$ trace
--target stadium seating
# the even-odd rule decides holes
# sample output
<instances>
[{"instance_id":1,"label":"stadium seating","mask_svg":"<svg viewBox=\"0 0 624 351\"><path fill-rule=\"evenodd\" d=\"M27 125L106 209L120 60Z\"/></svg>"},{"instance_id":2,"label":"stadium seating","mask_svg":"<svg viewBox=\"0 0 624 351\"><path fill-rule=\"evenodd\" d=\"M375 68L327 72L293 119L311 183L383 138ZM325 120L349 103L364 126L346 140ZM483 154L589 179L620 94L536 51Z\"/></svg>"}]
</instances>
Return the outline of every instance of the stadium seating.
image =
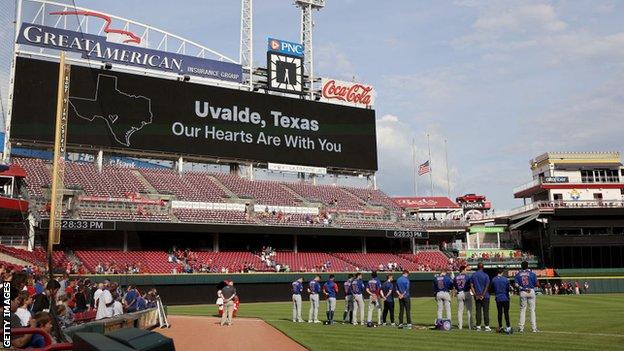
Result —
<instances>
[{"instance_id":1,"label":"stadium seating","mask_svg":"<svg viewBox=\"0 0 624 351\"><path fill-rule=\"evenodd\" d=\"M306 183L286 183L285 185L294 191L309 202L316 202L324 204L326 206L340 210L360 211L364 209L360 205L363 201L354 195L349 193L341 188L336 186L326 185L314 185Z\"/></svg>"},{"instance_id":2,"label":"stadium seating","mask_svg":"<svg viewBox=\"0 0 624 351\"><path fill-rule=\"evenodd\" d=\"M32 252L25 250L13 247L2 245L0 245L0 252L37 266L45 266L47 259L46 260L47 254L43 249L39 248L35 248ZM67 259L65 253L61 251L55 251L53 255L53 264L58 267L63 267L67 263Z\"/></svg>"},{"instance_id":3,"label":"stadium seating","mask_svg":"<svg viewBox=\"0 0 624 351\"><path fill-rule=\"evenodd\" d=\"M325 265L327 271L353 271L354 267L353 265L336 257L326 253L318 252L301 252L297 253L291 252L277 252L274 259L279 263L283 265L288 265L292 271L320 271L321 266Z\"/></svg>"},{"instance_id":4,"label":"stadium seating","mask_svg":"<svg viewBox=\"0 0 624 351\"><path fill-rule=\"evenodd\" d=\"M138 169L142 176L161 194L173 194L180 200L202 202L223 202L227 195L211 178L208 173L202 172L186 172L181 175L175 171L170 169Z\"/></svg>"},{"instance_id":5,"label":"stadium seating","mask_svg":"<svg viewBox=\"0 0 624 351\"><path fill-rule=\"evenodd\" d=\"M182 222L199 223L235 224L256 224L258 223L247 217L246 213L241 211L204 210L196 209L174 209L173 212L176 218Z\"/></svg>"},{"instance_id":6,"label":"stadium seating","mask_svg":"<svg viewBox=\"0 0 624 351\"><path fill-rule=\"evenodd\" d=\"M285 189L278 182L261 180L251 181L242 178L236 175L228 174L221 174L215 173L214 176L225 186L239 197L244 198L255 199L256 203L266 205L296 206L298 203L295 197Z\"/></svg>"},{"instance_id":7,"label":"stadium seating","mask_svg":"<svg viewBox=\"0 0 624 351\"><path fill-rule=\"evenodd\" d=\"M415 262L407 260L399 256L388 253L369 253L365 254L361 253L336 253L333 255L345 261L362 270L378 270L381 264L385 270L388 266L388 263L397 263L398 267L410 270L415 270L419 267Z\"/></svg>"},{"instance_id":8,"label":"stadium seating","mask_svg":"<svg viewBox=\"0 0 624 351\"><path fill-rule=\"evenodd\" d=\"M433 270L447 269L449 265L449 259L443 252L436 250L429 251L419 251L416 255L406 254L400 254L401 257L417 264L416 270L420 269L422 264L423 265Z\"/></svg>"},{"instance_id":9,"label":"stadium seating","mask_svg":"<svg viewBox=\"0 0 624 351\"><path fill-rule=\"evenodd\" d=\"M127 265L140 265L140 273L171 273L176 264L168 262L168 254L163 251L130 251L126 252L122 251L105 250L99 251L88 251L80 250L73 253L83 264L88 271L95 272L97 264L102 264L113 263L122 269Z\"/></svg>"}]
</instances>

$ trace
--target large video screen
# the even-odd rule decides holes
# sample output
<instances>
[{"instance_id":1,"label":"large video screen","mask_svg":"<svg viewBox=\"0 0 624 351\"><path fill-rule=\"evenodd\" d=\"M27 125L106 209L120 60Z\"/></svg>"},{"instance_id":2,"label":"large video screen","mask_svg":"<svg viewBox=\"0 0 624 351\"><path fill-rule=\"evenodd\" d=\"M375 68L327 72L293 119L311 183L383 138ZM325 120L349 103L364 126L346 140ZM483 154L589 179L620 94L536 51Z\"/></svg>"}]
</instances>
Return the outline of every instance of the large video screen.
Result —
<instances>
[{"instance_id":1,"label":"large video screen","mask_svg":"<svg viewBox=\"0 0 624 351\"><path fill-rule=\"evenodd\" d=\"M145 151L187 156L197 156L221 159L279 163L365 170L377 170L377 158L374 110L328 104L278 96L196 84L72 65L71 75L68 135L68 145L132 152ZM16 65L10 140L41 143L53 143L58 73L58 63L18 57Z\"/></svg>"}]
</instances>

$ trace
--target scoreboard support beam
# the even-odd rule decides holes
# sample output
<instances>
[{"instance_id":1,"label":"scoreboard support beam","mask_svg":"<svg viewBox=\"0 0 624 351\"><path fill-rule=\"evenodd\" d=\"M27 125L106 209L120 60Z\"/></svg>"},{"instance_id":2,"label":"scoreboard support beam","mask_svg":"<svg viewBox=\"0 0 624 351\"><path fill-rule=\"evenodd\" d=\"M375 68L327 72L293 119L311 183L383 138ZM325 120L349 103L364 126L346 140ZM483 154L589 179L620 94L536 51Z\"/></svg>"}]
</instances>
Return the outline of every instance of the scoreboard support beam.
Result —
<instances>
[{"instance_id":1,"label":"scoreboard support beam","mask_svg":"<svg viewBox=\"0 0 624 351\"><path fill-rule=\"evenodd\" d=\"M103 168L103 151L104 150L100 149L97 154L96 161L97 159L97 169L99 173L101 173Z\"/></svg>"}]
</instances>

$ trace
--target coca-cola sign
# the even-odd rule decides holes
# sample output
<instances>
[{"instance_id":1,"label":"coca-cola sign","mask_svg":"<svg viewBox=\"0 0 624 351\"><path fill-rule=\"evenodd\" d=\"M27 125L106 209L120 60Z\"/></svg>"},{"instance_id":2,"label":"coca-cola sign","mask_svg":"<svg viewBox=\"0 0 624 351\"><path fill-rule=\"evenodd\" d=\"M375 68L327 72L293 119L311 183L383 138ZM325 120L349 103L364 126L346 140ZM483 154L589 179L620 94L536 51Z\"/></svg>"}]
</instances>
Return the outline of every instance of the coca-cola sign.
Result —
<instances>
[{"instance_id":1,"label":"coca-cola sign","mask_svg":"<svg viewBox=\"0 0 624 351\"><path fill-rule=\"evenodd\" d=\"M374 103L373 86L358 83L348 82L331 79L322 78L321 101L354 106L361 107L372 107Z\"/></svg>"}]
</instances>

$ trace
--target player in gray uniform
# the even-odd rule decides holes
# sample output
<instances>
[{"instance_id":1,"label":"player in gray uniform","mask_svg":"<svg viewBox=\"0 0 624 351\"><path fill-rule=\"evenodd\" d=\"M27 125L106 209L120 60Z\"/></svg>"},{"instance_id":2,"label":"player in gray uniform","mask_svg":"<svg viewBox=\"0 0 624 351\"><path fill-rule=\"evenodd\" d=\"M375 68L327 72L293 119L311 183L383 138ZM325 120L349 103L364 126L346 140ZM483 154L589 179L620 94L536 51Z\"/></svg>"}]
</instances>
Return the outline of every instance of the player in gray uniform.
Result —
<instances>
[{"instance_id":1,"label":"player in gray uniform","mask_svg":"<svg viewBox=\"0 0 624 351\"><path fill-rule=\"evenodd\" d=\"M301 294L303 290L303 278L301 277L292 283L292 302L293 300L292 314L293 322L304 322L301 316L301 312L302 304Z\"/></svg>"},{"instance_id":2,"label":"player in gray uniform","mask_svg":"<svg viewBox=\"0 0 624 351\"><path fill-rule=\"evenodd\" d=\"M527 307L529 308L532 328L532 332L536 333L538 332L537 325L535 308L536 300L535 288L537 287L538 281L536 274L528 269L528 262L524 260L521 264L521 270L516 275L514 281L515 281L515 285L520 291L520 304L519 323L518 332L524 332L526 312Z\"/></svg>"},{"instance_id":3,"label":"player in gray uniform","mask_svg":"<svg viewBox=\"0 0 624 351\"><path fill-rule=\"evenodd\" d=\"M357 316L359 311L360 317L360 321L361 325L365 324L364 317L365 313L365 309L363 296L363 292L365 288L364 284L362 280L362 273L357 273L351 285L351 291L353 295L354 307L353 314L353 318L352 322L354 326L358 324L358 320Z\"/></svg>"},{"instance_id":4,"label":"player in gray uniform","mask_svg":"<svg viewBox=\"0 0 624 351\"><path fill-rule=\"evenodd\" d=\"M316 275L313 280L309 281L309 286L307 290L309 294L310 303L309 318L308 323L322 323L318 320L319 300L319 294L321 291L320 276Z\"/></svg>"},{"instance_id":5,"label":"player in gray uniform","mask_svg":"<svg viewBox=\"0 0 624 351\"><path fill-rule=\"evenodd\" d=\"M464 308L466 309L468 320L468 326L470 330L473 329L474 325L472 315L472 298L470 292L470 277L467 272L467 266L460 266L460 272L454 279L454 286L457 292L458 310L457 309L458 325L458 329L462 329L463 325L463 318Z\"/></svg>"},{"instance_id":6,"label":"player in gray uniform","mask_svg":"<svg viewBox=\"0 0 624 351\"><path fill-rule=\"evenodd\" d=\"M353 305L353 297L351 291L351 286L353 279L353 274L348 274L348 279L344 282L345 300L345 307L343 315L343 323L347 322L352 323Z\"/></svg>"}]
</instances>

